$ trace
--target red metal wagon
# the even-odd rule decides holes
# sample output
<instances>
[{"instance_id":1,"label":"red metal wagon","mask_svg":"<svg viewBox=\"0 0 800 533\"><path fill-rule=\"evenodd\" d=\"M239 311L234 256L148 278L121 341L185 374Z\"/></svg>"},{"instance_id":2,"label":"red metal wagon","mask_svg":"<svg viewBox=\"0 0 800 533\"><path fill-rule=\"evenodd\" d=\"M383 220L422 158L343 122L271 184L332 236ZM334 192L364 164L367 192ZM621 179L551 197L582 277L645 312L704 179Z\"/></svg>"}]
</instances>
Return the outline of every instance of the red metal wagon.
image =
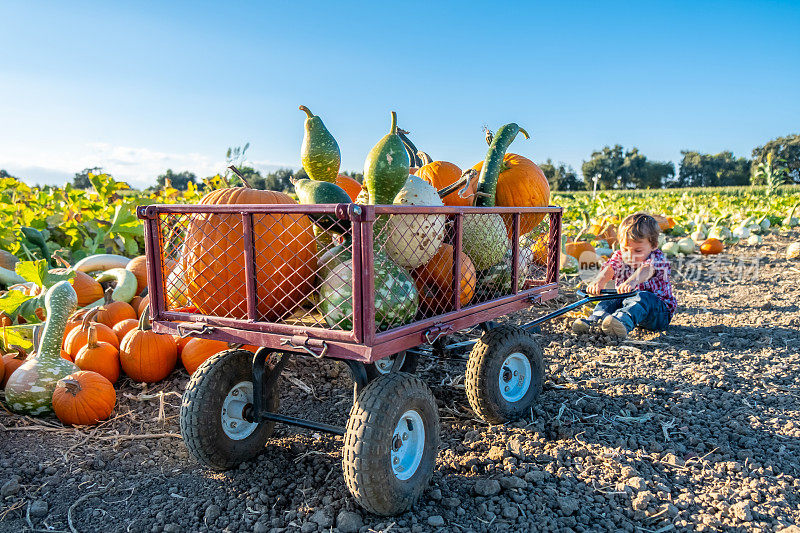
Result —
<instances>
[{"instance_id":1,"label":"red metal wagon","mask_svg":"<svg viewBox=\"0 0 800 533\"><path fill-rule=\"evenodd\" d=\"M181 431L188 448L201 463L215 469L229 469L261 452L277 421L344 436L343 473L352 495L367 511L387 515L403 512L415 502L432 478L439 441L439 419L433 395L425 383L412 374L421 345L427 345L434 357L443 353L448 335L483 324L484 334L474 343L464 378L468 401L475 412L489 423L503 423L525 415L543 387L542 349L525 329L508 325L489 327L492 320L557 296L560 255L561 207L503 208L330 205L155 205L139 207L138 216L144 220L151 319L156 332L206 338L259 347L255 354L243 348L224 351L208 359L194 374L184 393L180 417ZM355 384L354 401L346 428L277 414L278 378L292 354L339 359L348 365ZM475 233L492 235L491 246L484 246Z\"/></svg>"}]
</instances>

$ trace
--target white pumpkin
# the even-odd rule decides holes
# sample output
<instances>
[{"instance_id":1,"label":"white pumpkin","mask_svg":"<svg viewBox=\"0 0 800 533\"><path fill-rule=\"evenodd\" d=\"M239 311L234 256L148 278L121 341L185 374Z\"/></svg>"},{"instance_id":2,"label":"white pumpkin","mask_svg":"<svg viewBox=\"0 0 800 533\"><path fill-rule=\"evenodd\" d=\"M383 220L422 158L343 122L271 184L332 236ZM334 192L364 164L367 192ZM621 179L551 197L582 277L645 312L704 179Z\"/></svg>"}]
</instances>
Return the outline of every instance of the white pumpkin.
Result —
<instances>
[{"instance_id":1,"label":"white pumpkin","mask_svg":"<svg viewBox=\"0 0 800 533\"><path fill-rule=\"evenodd\" d=\"M387 230L388 232L385 245L388 256L396 264L412 269L427 263L436 253L441 246L444 238L446 216L441 214L397 214L390 217ZM444 206L435 188L417 176L410 176L393 201L393 205L436 206Z\"/></svg>"}]
</instances>

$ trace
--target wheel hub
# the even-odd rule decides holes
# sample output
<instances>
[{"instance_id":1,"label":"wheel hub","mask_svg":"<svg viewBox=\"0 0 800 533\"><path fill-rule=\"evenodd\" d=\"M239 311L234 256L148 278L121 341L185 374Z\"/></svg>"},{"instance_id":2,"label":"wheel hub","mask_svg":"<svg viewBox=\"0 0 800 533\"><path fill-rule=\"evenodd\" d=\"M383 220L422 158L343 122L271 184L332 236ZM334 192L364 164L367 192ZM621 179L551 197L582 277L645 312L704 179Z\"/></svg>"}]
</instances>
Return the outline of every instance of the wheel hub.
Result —
<instances>
[{"instance_id":1,"label":"wheel hub","mask_svg":"<svg viewBox=\"0 0 800 533\"><path fill-rule=\"evenodd\" d=\"M419 467L424 450L425 442L425 431L420 414L415 410L407 410L400 418L393 433L391 451L391 464L394 475L401 480L406 480L412 477Z\"/></svg>"},{"instance_id":2,"label":"wheel hub","mask_svg":"<svg viewBox=\"0 0 800 533\"><path fill-rule=\"evenodd\" d=\"M504 400L511 402L516 402L522 399L526 394L530 387L532 379L532 369L528 358L522 353L516 352L511 354L503 361L498 378L500 393Z\"/></svg>"},{"instance_id":3,"label":"wheel hub","mask_svg":"<svg viewBox=\"0 0 800 533\"><path fill-rule=\"evenodd\" d=\"M252 382L248 381L243 381L233 386L224 399L221 412L221 422L223 431L227 436L233 440L241 440L252 434L259 424L247 421L245 413L252 404L253 396Z\"/></svg>"}]
</instances>

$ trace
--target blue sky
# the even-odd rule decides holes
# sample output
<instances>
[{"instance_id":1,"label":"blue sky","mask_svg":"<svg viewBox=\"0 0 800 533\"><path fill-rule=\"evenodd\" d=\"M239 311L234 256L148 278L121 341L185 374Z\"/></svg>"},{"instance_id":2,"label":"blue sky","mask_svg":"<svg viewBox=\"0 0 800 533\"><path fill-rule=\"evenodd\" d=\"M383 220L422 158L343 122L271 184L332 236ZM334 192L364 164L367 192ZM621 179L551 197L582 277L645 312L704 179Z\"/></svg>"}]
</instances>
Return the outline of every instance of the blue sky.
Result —
<instances>
[{"instance_id":1,"label":"blue sky","mask_svg":"<svg viewBox=\"0 0 800 533\"><path fill-rule=\"evenodd\" d=\"M515 121L533 133L530 141L517 140L512 149L538 162L548 158L580 168L581 162L606 145L637 146L649 159L679 161L682 148L714 153L728 149L741 157L773 137L800 132L800 2L563 2L547 4L528 2L250 2L0 2L0 167L33 182L61 183L84 167L98 165L135 185L147 185L168 167L209 175L223 168L225 148L250 142L249 160L259 168L298 167L304 115L297 107L302 103L321 116L342 147L343 170L361 170L366 153L387 130L390 109L418 146L435 157L467 167L484 158L486 149L481 128Z\"/></svg>"}]
</instances>

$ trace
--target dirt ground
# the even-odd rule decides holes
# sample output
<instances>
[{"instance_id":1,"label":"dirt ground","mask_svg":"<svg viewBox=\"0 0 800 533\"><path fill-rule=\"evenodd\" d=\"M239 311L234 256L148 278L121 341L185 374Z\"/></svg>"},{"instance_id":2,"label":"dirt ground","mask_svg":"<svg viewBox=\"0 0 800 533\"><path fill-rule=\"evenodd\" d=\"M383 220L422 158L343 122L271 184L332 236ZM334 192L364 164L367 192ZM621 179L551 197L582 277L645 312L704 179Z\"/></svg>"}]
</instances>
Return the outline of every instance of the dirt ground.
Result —
<instances>
[{"instance_id":1,"label":"dirt ground","mask_svg":"<svg viewBox=\"0 0 800 533\"><path fill-rule=\"evenodd\" d=\"M431 487L411 511L389 519L359 510L342 481L341 438L280 426L261 456L224 474L203 469L189 454L179 436L179 398L189 378L184 369L176 370L169 380L145 389L123 380L118 387L118 407L112 420L91 429L64 428L54 419L36 420L0 412L0 531L204 532L331 531L643 531L800 531L800 263L783 258L789 239L772 237L759 247L735 246L724 260L708 258L673 264L679 309L666 333L636 332L622 344L569 332L570 317L547 323L537 337L544 347L547 376L543 394L527 418L510 425L489 427L470 412L463 389L464 359L420 361L420 372L437 398L442 425L442 445ZM341 362L292 361L282 379L282 412L344 425L352 399L352 382ZM522 323L545 312L533 308L508 319ZM561 297L547 305L554 309L572 300L566 282Z\"/></svg>"}]
</instances>

